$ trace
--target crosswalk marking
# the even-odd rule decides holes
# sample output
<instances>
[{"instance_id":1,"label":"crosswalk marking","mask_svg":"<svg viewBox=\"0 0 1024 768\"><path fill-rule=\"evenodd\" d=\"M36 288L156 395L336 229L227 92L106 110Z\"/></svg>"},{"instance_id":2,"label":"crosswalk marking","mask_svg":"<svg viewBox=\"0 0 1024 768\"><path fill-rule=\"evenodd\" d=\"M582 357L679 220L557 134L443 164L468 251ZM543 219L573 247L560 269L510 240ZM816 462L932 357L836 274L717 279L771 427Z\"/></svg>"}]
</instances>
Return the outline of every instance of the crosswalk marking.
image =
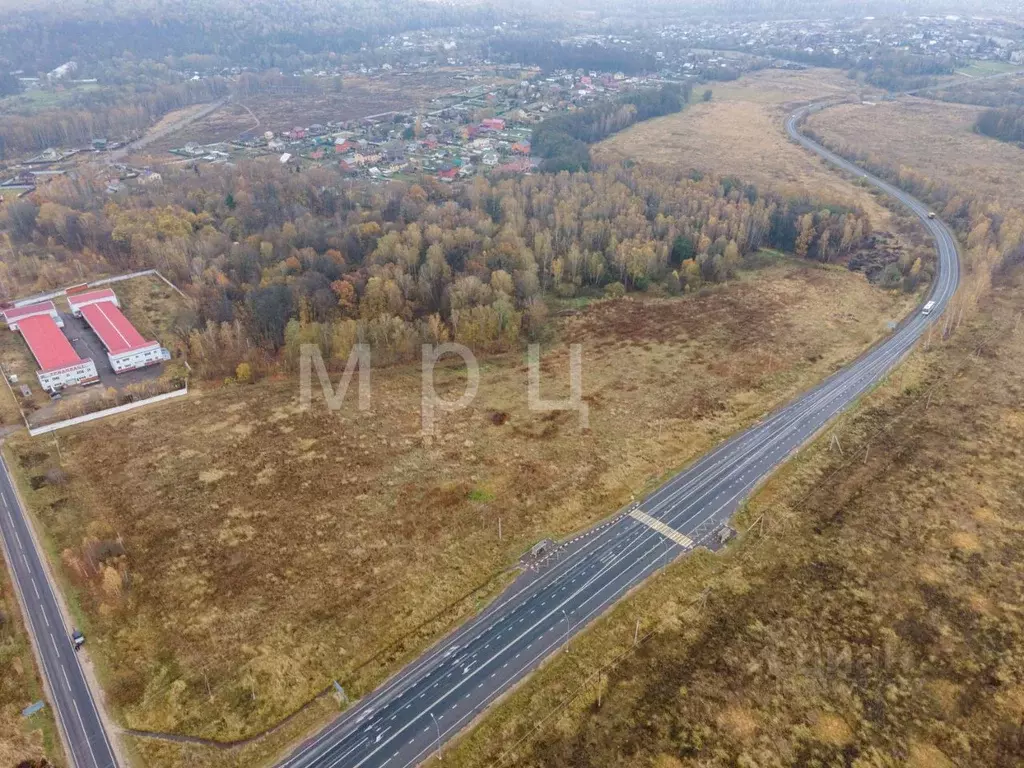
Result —
<instances>
[{"instance_id":1,"label":"crosswalk marking","mask_svg":"<svg viewBox=\"0 0 1024 768\"><path fill-rule=\"evenodd\" d=\"M689 549L694 548L694 541L686 536L639 509L635 509L629 513L631 517L644 524L672 541L682 547Z\"/></svg>"}]
</instances>

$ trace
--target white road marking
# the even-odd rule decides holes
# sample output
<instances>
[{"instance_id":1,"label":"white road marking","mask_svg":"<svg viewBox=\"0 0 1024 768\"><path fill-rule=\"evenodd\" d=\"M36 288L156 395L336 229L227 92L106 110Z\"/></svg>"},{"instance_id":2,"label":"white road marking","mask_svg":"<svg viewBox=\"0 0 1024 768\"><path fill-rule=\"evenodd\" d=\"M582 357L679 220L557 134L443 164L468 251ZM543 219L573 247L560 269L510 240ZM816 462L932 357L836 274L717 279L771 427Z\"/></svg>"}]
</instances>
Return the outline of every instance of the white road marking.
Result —
<instances>
[{"instance_id":1,"label":"white road marking","mask_svg":"<svg viewBox=\"0 0 1024 768\"><path fill-rule=\"evenodd\" d=\"M635 519L664 536L685 549L691 549L695 546L693 540L660 521L637 508L629 513Z\"/></svg>"}]
</instances>

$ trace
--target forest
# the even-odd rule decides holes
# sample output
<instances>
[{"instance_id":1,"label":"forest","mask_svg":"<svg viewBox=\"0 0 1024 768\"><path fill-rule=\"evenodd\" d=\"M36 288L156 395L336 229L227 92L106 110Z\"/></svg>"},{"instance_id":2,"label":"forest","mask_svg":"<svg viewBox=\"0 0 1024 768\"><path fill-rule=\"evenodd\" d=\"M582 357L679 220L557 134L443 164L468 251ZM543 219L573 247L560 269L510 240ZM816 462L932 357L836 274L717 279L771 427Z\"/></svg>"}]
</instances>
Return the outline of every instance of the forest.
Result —
<instances>
[{"instance_id":1,"label":"forest","mask_svg":"<svg viewBox=\"0 0 1024 768\"><path fill-rule=\"evenodd\" d=\"M168 2L161 0L146 3L144 7L122 0L105 3L100 14L91 2L24 4L4 14L0 32L0 49L15 69L44 73L72 58L87 71L96 63L123 56L138 59L200 55L216 57L220 61L266 69L300 63L303 56L358 51L361 46L407 30L457 26L467 24L489 27L500 20L496 12L488 6L464 6L408 0L350 0L335 5L302 0L244 2L232 0Z\"/></svg>"},{"instance_id":2,"label":"forest","mask_svg":"<svg viewBox=\"0 0 1024 768\"><path fill-rule=\"evenodd\" d=\"M667 296L692 291L733 278L748 256L767 246L825 263L843 258L870 236L868 220L860 211L822 207L806 199L785 199L731 179L617 167L576 174L562 173L498 180L479 177L463 185L389 183L383 186L346 182L332 170L312 169L299 175L271 164L251 163L241 167L179 172L158 186L109 199L101 183L84 175L54 180L35 196L6 205L0 219L18 256L0 263L0 287L21 291L66 285L88 274L157 268L194 298L194 308L174 320L178 342L201 377L229 377L243 361L257 374L291 364L301 341L319 342L330 365L343 364L354 342L367 341L380 361L400 361L417 354L421 342L451 339L482 351L501 351L548 334L548 297L619 296L636 289ZM909 291L928 275L928 265L900 264Z\"/></svg>"},{"instance_id":3,"label":"forest","mask_svg":"<svg viewBox=\"0 0 1024 768\"><path fill-rule=\"evenodd\" d=\"M823 51L808 52L799 48L772 48L767 52L779 57L816 66L844 69L850 77L890 91L910 90L930 86L937 82L937 76L952 74L957 62L950 56L926 56L882 48L868 56L855 56L845 53L831 53Z\"/></svg>"},{"instance_id":4,"label":"forest","mask_svg":"<svg viewBox=\"0 0 1024 768\"><path fill-rule=\"evenodd\" d=\"M682 86L667 85L658 89L638 91L627 94L613 101L596 105L586 109L547 118L534 128L532 140L532 154L543 158L541 168L545 171L569 171L588 170L592 164L588 146L637 122L680 111L689 99L692 87L688 84Z\"/></svg>"},{"instance_id":5,"label":"forest","mask_svg":"<svg viewBox=\"0 0 1024 768\"><path fill-rule=\"evenodd\" d=\"M229 84L225 78L212 77L194 82L182 80L178 82L139 83L77 94L60 108L41 110L29 108L20 111L16 103L8 106L0 117L0 133L4 137L7 151L14 153L29 153L55 146L86 146L91 139L100 137L119 140L140 134L166 113L190 105L212 101L228 94Z\"/></svg>"},{"instance_id":6,"label":"forest","mask_svg":"<svg viewBox=\"0 0 1024 768\"><path fill-rule=\"evenodd\" d=\"M1024 106L1019 106L1015 108L993 109L987 110L980 115L975 124L975 129L981 134L1004 141L1024 144Z\"/></svg>"},{"instance_id":7,"label":"forest","mask_svg":"<svg viewBox=\"0 0 1024 768\"><path fill-rule=\"evenodd\" d=\"M577 69L606 71L611 72L620 71L626 74L635 74L656 71L659 63L651 53L624 49L620 46L610 47L595 43L580 45L571 45L532 35L497 36L488 42L488 57L512 63L535 65L546 71L561 69L573 70Z\"/></svg>"}]
</instances>

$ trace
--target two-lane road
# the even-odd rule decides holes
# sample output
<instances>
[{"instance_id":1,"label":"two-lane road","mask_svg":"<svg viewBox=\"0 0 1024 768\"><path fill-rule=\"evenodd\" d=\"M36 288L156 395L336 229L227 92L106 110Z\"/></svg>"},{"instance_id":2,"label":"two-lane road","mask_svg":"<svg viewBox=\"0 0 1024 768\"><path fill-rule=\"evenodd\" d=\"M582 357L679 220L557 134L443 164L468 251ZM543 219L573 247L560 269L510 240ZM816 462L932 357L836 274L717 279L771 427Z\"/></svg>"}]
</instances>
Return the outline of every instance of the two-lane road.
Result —
<instances>
[{"instance_id":1,"label":"two-lane road","mask_svg":"<svg viewBox=\"0 0 1024 768\"><path fill-rule=\"evenodd\" d=\"M894 333L845 368L746 431L735 436L680 473L647 498L589 532L565 543L539 572L526 572L495 604L447 638L300 747L281 764L281 768L402 768L423 762L544 659L651 574L715 535L753 488L839 414L867 392L901 361L928 326L940 315L959 284L959 264L955 240L943 223L928 218L926 206L906 193L852 165L796 132L800 112L787 119L786 129L795 140L832 163L863 178L910 207L937 241L938 265L931 298L936 309L927 316L918 311L905 320Z\"/></svg>"},{"instance_id":2,"label":"two-lane road","mask_svg":"<svg viewBox=\"0 0 1024 768\"><path fill-rule=\"evenodd\" d=\"M37 655L41 661L50 705L54 711L72 768L116 768L117 764L96 705L70 639L70 630L65 624L64 619L24 511L13 488L11 476L5 462L0 457L0 535L9 569L12 573Z\"/></svg>"}]
</instances>

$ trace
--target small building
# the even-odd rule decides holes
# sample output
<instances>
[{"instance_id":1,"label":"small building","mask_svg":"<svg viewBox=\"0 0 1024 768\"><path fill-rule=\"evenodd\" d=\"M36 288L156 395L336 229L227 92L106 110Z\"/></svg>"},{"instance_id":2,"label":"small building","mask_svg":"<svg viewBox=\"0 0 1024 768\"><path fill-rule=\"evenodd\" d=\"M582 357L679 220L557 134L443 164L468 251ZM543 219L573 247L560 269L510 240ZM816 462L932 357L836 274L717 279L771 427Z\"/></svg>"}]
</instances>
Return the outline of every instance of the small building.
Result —
<instances>
[{"instance_id":1,"label":"small building","mask_svg":"<svg viewBox=\"0 0 1024 768\"><path fill-rule=\"evenodd\" d=\"M63 321L52 301L45 301L7 309L2 312L5 321L8 325L9 330L19 331L19 322L27 318L41 316L49 316L58 327L63 327Z\"/></svg>"}]
</instances>

